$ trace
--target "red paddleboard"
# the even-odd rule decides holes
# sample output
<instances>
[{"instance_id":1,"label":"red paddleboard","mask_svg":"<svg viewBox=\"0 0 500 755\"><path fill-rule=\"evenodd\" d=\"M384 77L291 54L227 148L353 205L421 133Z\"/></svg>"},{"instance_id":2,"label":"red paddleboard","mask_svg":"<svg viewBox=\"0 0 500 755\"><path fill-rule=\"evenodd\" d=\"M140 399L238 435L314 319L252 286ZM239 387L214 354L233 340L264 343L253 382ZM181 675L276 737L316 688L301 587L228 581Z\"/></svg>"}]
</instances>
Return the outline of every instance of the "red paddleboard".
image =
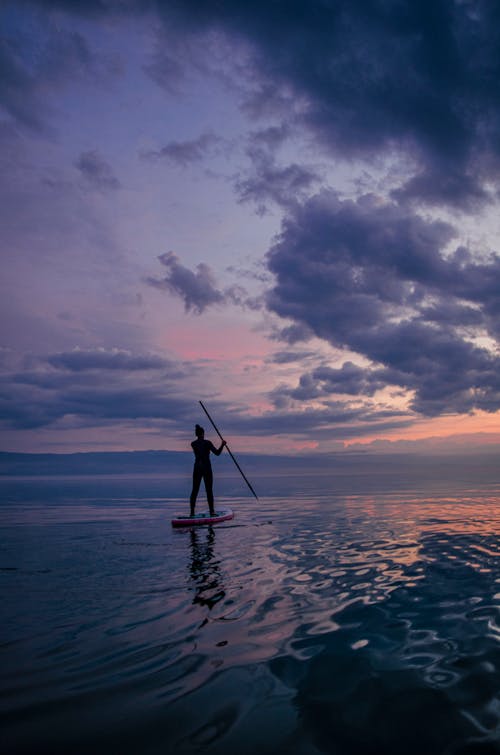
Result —
<instances>
[{"instance_id":1,"label":"red paddleboard","mask_svg":"<svg viewBox=\"0 0 500 755\"><path fill-rule=\"evenodd\" d=\"M234 515L233 511L229 508L215 510L215 515L212 515L208 512L203 512L196 514L193 516L175 516L171 522L173 527L186 527L215 524L232 519Z\"/></svg>"}]
</instances>

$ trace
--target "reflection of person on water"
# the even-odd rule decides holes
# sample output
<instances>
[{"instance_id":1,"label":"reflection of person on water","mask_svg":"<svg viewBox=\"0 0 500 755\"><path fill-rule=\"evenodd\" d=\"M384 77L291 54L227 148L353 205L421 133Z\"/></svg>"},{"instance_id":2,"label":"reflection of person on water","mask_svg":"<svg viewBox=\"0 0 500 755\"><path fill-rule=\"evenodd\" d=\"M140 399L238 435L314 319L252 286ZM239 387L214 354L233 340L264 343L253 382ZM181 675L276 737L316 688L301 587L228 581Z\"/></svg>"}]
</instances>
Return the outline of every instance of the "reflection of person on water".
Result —
<instances>
[{"instance_id":1,"label":"reflection of person on water","mask_svg":"<svg viewBox=\"0 0 500 755\"><path fill-rule=\"evenodd\" d=\"M220 455L227 442L223 440L218 450L210 441L204 439L204 430L201 426L197 425L195 427L196 440L191 443L192 448L195 455L195 460L193 472L193 485L190 500L190 515L194 516L196 501L202 478L204 482L210 514L215 516L213 489L213 477L210 459L210 452L214 453L216 456Z\"/></svg>"},{"instance_id":2,"label":"reflection of person on water","mask_svg":"<svg viewBox=\"0 0 500 755\"><path fill-rule=\"evenodd\" d=\"M226 595L221 580L219 561L214 556L215 533L214 528L210 526L202 535L194 527L191 531L191 560L189 568L195 587L195 596L192 603L206 606L210 610Z\"/></svg>"}]
</instances>

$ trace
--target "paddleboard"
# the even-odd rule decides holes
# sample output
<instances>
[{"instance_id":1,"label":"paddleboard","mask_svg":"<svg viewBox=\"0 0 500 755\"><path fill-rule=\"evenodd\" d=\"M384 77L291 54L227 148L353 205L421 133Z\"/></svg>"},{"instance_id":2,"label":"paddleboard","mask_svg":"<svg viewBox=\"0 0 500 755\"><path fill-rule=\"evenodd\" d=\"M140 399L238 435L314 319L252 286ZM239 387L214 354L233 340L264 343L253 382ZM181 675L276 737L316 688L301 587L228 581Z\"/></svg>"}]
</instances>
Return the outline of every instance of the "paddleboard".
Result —
<instances>
[{"instance_id":1,"label":"paddleboard","mask_svg":"<svg viewBox=\"0 0 500 755\"><path fill-rule=\"evenodd\" d=\"M198 513L193 516L184 516L180 515L173 518L171 522L173 527L185 527L214 524L229 520L235 516L231 508L217 509L214 516L207 511Z\"/></svg>"}]
</instances>

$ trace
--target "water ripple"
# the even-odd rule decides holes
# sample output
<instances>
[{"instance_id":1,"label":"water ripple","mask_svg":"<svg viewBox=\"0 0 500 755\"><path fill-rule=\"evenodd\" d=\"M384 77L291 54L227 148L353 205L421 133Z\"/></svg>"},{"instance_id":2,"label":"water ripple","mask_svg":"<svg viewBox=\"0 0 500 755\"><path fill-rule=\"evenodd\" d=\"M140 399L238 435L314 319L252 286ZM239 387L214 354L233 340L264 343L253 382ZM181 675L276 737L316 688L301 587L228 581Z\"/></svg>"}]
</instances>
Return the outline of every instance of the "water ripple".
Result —
<instances>
[{"instance_id":1,"label":"water ripple","mask_svg":"<svg viewBox=\"0 0 500 755\"><path fill-rule=\"evenodd\" d=\"M45 525L43 540L38 527L13 528L5 544L5 568L0 570L7 619L1 629L1 718L8 723L8 743L16 742L21 753L39 741L49 743L51 753L96 751L104 715L111 740L101 748L110 752L119 740L121 752L242 752L237 743L249 742L248 752L260 745L264 752L356 752L460 753L468 747L499 745L500 595L499 498L459 500L361 496L333 501L328 499L268 500L264 513L248 501L237 510L237 527L206 528L196 531L173 532L154 506L146 517L105 523L101 511L94 524ZM267 745L258 738L265 729ZM28 549L30 537L39 547Z\"/></svg>"}]
</instances>

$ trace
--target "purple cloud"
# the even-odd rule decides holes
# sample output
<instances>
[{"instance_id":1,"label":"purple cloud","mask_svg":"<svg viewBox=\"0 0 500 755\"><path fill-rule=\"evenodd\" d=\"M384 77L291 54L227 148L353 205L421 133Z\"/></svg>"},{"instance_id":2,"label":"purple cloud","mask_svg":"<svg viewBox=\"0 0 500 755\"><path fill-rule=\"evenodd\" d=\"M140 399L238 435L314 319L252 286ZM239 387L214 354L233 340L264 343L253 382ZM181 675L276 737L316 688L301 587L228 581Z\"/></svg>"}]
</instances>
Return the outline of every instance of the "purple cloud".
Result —
<instances>
[{"instance_id":1,"label":"purple cloud","mask_svg":"<svg viewBox=\"0 0 500 755\"><path fill-rule=\"evenodd\" d=\"M443 255L442 248L453 238L453 230L448 224L427 221L394 204L379 204L371 198L342 202L333 193L324 192L290 211L284 221L281 236L268 255L269 268L276 275L276 284L267 297L268 308L338 347L345 347L366 357L381 369L365 371L364 378L355 370L363 394L384 384L400 386L415 392L412 408L429 416L445 412L467 412L477 408L493 411L500 407L500 360L495 354L474 343L459 328L466 324L479 337L486 329L494 338L498 333L498 301L492 292L500 290L500 259L494 255L490 261L479 263L467 260L460 249L452 257ZM334 378L331 388L341 392L342 380L347 374L336 372L315 375L315 379ZM301 386L305 393L319 390L316 382Z\"/></svg>"},{"instance_id":2,"label":"purple cloud","mask_svg":"<svg viewBox=\"0 0 500 755\"><path fill-rule=\"evenodd\" d=\"M109 350L101 349L81 349L77 348L71 351L54 354L47 357L47 361L51 366L73 372L92 370L119 370L130 371L157 370L169 366L167 360L157 356L134 355L127 351L116 349Z\"/></svg>"},{"instance_id":3,"label":"purple cloud","mask_svg":"<svg viewBox=\"0 0 500 755\"><path fill-rule=\"evenodd\" d=\"M88 182L92 186L100 190L113 190L120 188L120 183L114 175L111 167L103 158L97 150L82 152L75 164L81 174Z\"/></svg>"},{"instance_id":4,"label":"purple cloud","mask_svg":"<svg viewBox=\"0 0 500 755\"><path fill-rule=\"evenodd\" d=\"M172 252L167 252L157 258L167 270L165 277L160 279L148 278L147 282L151 285L162 290L167 290L183 299L186 312L192 311L198 314L202 313L207 307L224 302L224 294L216 288L215 280L212 272L208 265L201 263L197 265L195 273L181 264L179 258Z\"/></svg>"},{"instance_id":5,"label":"purple cloud","mask_svg":"<svg viewBox=\"0 0 500 755\"><path fill-rule=\"evenodd\" d=\"M186 379L192 379L197 367L162 362L156 366L156 358L110 350L106 355L97 350L76 356L76 350L39 359L21 372L4 368L0 373L0 416L3 427L21 430L56 427L63 421L66 428L112 426L121 423L141 422L143 427L191 427L197 418L196 403L185 389ZM264 434L301 438L355 437L358 433L373 427L383 430L407 425L410 419L404 412L377 409L367 404L355 406L329 400L322 408L301 411L282 406L254 417L223 401L212 398L211 407L229 433L256 436ZM182 373L183 383L176 382Z\"/></svg>"},{"instance_id":6,"label":"purple cloud","mask_svg":"<svg viewBox=\"0 0 500 755\"><path fill-rule=\"evenodd\" d=\"M333 155L351 158L378 156L389 151L407 155L415 164L414 174L403 189L405 195L421 201L469 206L487 196L483 183L496 178L500 155L498 135L500 120L500 64L497 52L500 45L500 11L496 3L481 0L474 5L438 0L434 3L388 2L354 3L343 0L332 5L315 0L305 3L236 2L207 5L200 0L174 1L160 6L166 30L177 29L194 36L214 31L247 46L253 74L252 109L275 111L279 103L284 103L288 118L291 112Z\"/></svg>"},{"instance_id":7,"label":"purple cloud","mask_svg":"<svg viewBox=\"0 0 500 755\"><path fill-rule=\"evenodd\" d=\"M498 134L500 123L500 11L496 3L484 0L474 3L437 0L433 3L387 2L354 3L343 0L333 4L320 1L270 4L263 0L208 4L199 0L171 0L154 5L164 29L165 44L178 50L174 41L183 40L190 51L211 35L247 50L247 79L252 85L252 102L262 111L279 109L307 129L335 157L371 159L385 153L401 154L413 161L414 171L399 195L419 201L468 207L489 197L484 183L496 180L500 158ZM2 63L9 107L16 117L29 121L34 110L24 108L21 90L30 100L47 74L52 80L57 72L52 60L32 72L17 55L10 41ZM49 5L83 16L141 16L152 9L137 0L123 4L94 2L80 3L60 0ZM206 146L202 138L188 142L172 142L166 146L164 156L182 164L198 158ZM67 37L57 57L59 64L68 60L73 71L89 62L82 40ZM169 52L153 65L152 75L168 83L178 75L178 60ZM33 0L34 6L46 7L46 2Z\"/></svg>"},{"instance_id":8,"label":"purple cloud","mask_svg":"<svg viewBox=\"0 0 500 755\"><path fill-rule=\"evenodd\" d=\"M114 420L150 419L167 422L186 421L192 415L192 400L182 397L182 391L177 386L177 380L187 378L188 370L184 366L153 355L143 355L117 349L75 349L71 351L48 355L35 361L31 358L24 370L9 369L8 364L0 373L0 418L5 426L20 429L46 427L64 419L78 425L112 424Z\"/></svg>"},{"instance_id":9,"label":"purple cloud","mask_svg":"<svg viewBox=\"0 0 500 755\"><path fill-rule=\"evenodd\" d=\"M111 59L92 50L85 36L78 31L65 29L47 14L38 14L32 28L23 28L23 18L20 12L18 19L20 30L13 24L5 23L2 28L2 36L0 40L0 100L10 120L16 127L33 132L50 133L49 116L53 114L47 104L47 91L61 89L71 80L80 79L100 80L116 75L117 66ZM38 32L34 48L34 30L35 24ZM48 4L33 2L32 6ZM78 9L73 6L70 11Z\"/></svg>"},{"instance_id":10,"label":"purple cloud","mask_svg":"<svg viewBox=\"0 0 500 755\"><path fill-rule=\"evenodd\" d=\"M245 288L239 285L232 285L220 290L217 286L213 273L209 266L204 263L197 264L195 272L182 265L177 255L170 251L159 256L158 258L163 266L167 268L167 275L161 279L150 277L145 280L148 284L161 290L166 290L175 295L179 296L184 302L186 312L193 312L199 315L209 307L216 305L221 305L230 303L244 308L256 310L262 308L263 304L259 297L249 297Z\"/></svg>"},{"instance_id":11,"label":"purple cloud","mask_svg":"<svg viewBox=\"0 0 500 755\"><path fill-rule=\"evenodd\" d=\"M220 143L221 139L212 133L203 133L197 139L182 141L172 141L168 143L159 150L146 153L146 157L163 158L174 164L184 167L193 163L199 162L205 158L210 152L214 146Z\"/></svg>"}]
</instances>

